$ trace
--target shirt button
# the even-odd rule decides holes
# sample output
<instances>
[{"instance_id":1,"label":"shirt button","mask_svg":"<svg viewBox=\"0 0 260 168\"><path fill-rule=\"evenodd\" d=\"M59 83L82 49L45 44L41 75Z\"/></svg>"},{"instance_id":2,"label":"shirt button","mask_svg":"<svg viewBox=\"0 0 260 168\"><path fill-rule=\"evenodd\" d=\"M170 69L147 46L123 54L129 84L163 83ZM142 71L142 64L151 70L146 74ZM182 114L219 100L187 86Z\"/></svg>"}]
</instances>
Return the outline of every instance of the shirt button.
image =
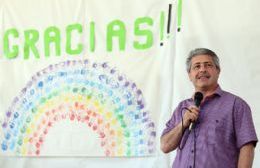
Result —
<instances>
[{"instance_id":1,"label":"shirt button","mask_svg":"<svg viewBox=\"0 0 260 168\"><path fill-rule=\"evenodd\" d=\"M195 150L191 150L191 153L195 152L193 151Z\"/></svg>"},{"instance_id":2,"label":"shirt button","mask_svg":"<svg viewBox=\"0 0 260 168\"><path fill-rule=\"evenodd\" d=\"M189 168L192 168L192 166L189 166Z\"/></svg>"}]
</instances>

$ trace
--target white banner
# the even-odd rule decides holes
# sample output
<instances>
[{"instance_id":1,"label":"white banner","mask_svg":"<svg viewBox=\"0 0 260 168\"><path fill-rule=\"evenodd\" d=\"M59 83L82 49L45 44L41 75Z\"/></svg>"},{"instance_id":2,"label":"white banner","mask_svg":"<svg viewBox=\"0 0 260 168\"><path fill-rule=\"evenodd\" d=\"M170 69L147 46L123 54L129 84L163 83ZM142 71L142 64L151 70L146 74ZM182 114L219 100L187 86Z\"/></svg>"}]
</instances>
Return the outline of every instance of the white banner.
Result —
<instances>
[{"instance_id":1,"label":"white banner","mask_svg":"<svg viewBox=\"0 0 260 168\"><path fill-rule=\"evenodd\" d=\"M1 43L3 47L0 58L1 97L0 106L1 121L0 136L1 146L0 155L5 156L155 156L158 151L160 132L159 121L161 117L161 110L170 110L172 83L172 66L174 58L174 41L176 30L177 3L170 1L122 1L118 0L106 1L59 1L55 2L51 0L37 1L32 0L20 1L12 1L2 2Z\"/></svg>"}]
</instances>

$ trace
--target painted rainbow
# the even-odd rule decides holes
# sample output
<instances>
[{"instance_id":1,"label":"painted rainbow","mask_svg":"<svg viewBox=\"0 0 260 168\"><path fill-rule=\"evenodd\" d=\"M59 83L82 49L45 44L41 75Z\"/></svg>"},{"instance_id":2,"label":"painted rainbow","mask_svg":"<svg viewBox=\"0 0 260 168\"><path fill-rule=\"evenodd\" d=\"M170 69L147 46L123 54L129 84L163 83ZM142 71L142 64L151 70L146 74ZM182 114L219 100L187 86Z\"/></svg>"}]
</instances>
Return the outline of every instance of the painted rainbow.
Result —
<instances>
[{"instance_id":1,"label":"painted rainbow","mask_svg":"<svg viewBox=\"0 0 260 168\"><path fill-rule=\"evenodd\" d=\"M150 117L144 99L142 92L134 82L130 81L123 75L118 72L115 68L111 68L107 63L98 63L87 60L74 60L62 62L58 64L50 65L46 68L36 73L13 101L5 114L5 119L1 122L0 134L1 148L0 155L29 156L41 156L41 149L44 148L44 144L51 128L61 121L75 122L85 124L86 127L98 135L98 142L104 152L104 156L142 156L153 155L155 151L156 132L154 123ZM88 154L92 151L86 151Z\"/></svg>"}]
</instances>

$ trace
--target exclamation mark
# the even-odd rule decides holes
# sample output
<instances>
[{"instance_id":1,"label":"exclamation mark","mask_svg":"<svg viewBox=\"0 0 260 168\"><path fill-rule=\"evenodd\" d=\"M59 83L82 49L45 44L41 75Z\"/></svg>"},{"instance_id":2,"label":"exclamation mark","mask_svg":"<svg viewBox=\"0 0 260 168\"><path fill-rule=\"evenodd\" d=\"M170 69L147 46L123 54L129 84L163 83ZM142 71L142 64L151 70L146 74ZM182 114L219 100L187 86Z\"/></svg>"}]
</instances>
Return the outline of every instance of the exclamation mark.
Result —
<instances>
[{"instance_id":1,"label":"exclamation mark","mask_svg":"<svg viewBox=\"0 0 260 168\"><path fill-rule=\"evenodd\" d=\"M164 30L165 16L164 12L162 11L160 15L160 39L161 41L160 46L163 46L163 41L162 43L164 36Z\"/></svg>"},{"instance_id":2,"label":"exclamation mark","mask_svg":"<svg viewBox=\"0 0 260 168\"><path fill-rule=\"evenodd\" d=\"M177 25L177 31L180 32L181 31L181 27L182 15L182 0L178 0L178 7L177 11L178 9L177 20L178 18Z\"/></svg>"},{"instance_id":3,"label":"exclamation mark","mask_svg":"<svg viewBox=\"0 0 260 168\"><path fill-rule=\"evenodd\" d=\"M90 51L93 52L95 51L95 24L96 23L92 22L90 24Z\"/></svg>"},{"instance_id":4,"label":"exclamation mark","mask_svg":"<svg viewBox=\"0 0 260 168\"><path fill-rule=\"evenodd\" d=\"M168 18L167 29L167 35L168 33L167 38L171 37L169 36L170 32L171 19L172 5L173 4L169 4L168 14Z\"/></svg>"}]
</instances>

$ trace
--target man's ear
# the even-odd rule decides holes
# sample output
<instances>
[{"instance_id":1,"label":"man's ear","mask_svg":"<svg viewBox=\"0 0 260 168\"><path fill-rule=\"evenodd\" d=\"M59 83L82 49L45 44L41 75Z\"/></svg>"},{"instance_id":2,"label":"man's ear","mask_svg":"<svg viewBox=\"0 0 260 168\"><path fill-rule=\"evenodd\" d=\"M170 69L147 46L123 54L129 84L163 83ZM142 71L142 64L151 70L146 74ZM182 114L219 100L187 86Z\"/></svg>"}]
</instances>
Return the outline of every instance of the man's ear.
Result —
<instances>
[{"instance_id":1,"label":"man's ear","mask_svg":"<svg viewBox=\"0 0 260 168\"><path fill-rule=\"evenodd\" d=\"M191 77L191 73L189 72L188 71L189 80L192 81Z\"/></svg>"},{"instance_id":2,"label":"man's ear","mask_svg":"<svg viewBox=\"0 0 260 168\"><path fill-rule=\"evenodd\" d=\"M218 76L220 74L221 70L222 69L218 69Z\"/></svg>"}]
</instances>

